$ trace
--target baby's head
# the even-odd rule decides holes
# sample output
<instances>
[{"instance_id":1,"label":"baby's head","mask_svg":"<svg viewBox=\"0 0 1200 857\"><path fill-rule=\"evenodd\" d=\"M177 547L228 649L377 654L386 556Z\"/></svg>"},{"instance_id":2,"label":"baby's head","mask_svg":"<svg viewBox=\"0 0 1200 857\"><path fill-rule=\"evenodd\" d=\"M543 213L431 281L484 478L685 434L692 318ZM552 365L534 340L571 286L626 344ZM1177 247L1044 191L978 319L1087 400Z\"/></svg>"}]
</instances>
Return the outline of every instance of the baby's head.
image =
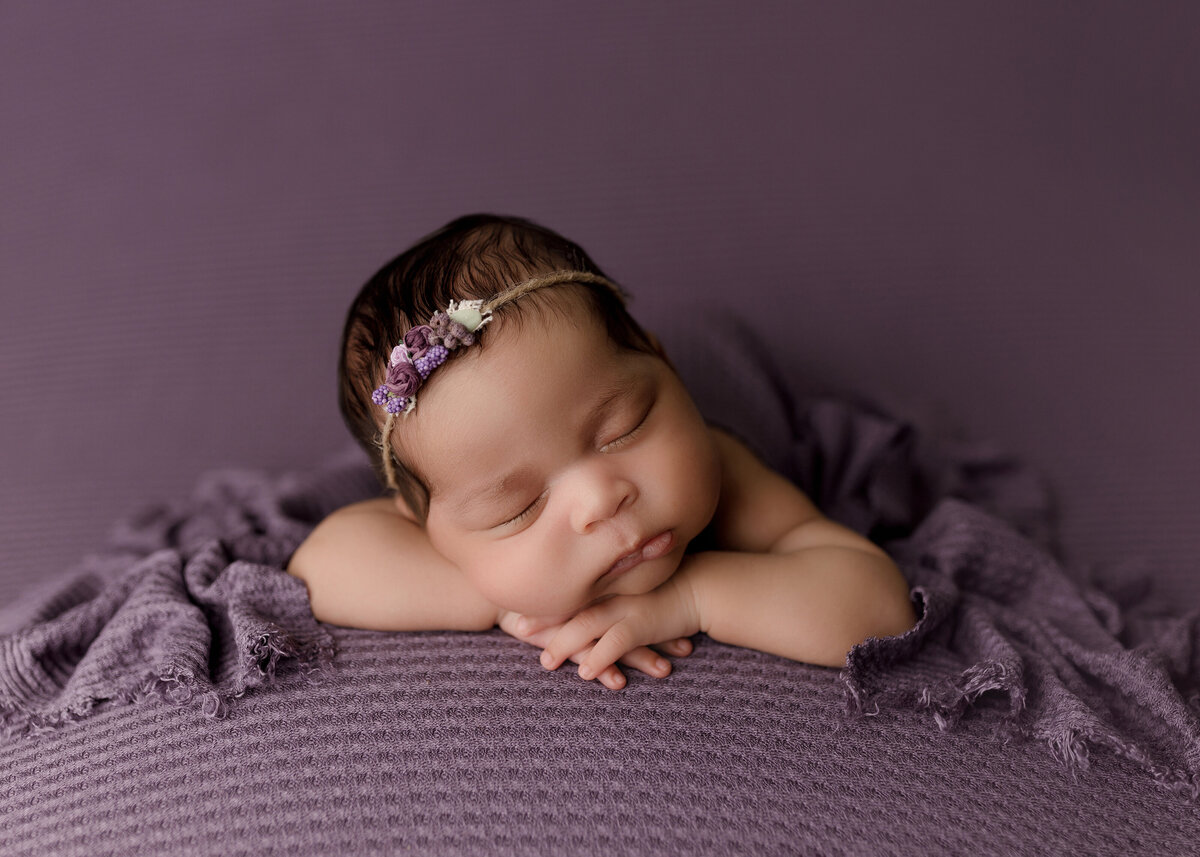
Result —
<instances>
[{"instance_id":1,"label":"baby's head","mask_svg":"<svg viewBox=\"0 0 1200 857\"><path fill-rule=\"evenodd\" d=\"M609 594L647 592L675 572L686 546L712 518L719 490L719 470L711 437L693 403L655 342L626 311L621 293L576 243L522 219L476 215L457 220L419 242L374 275L354 301L345 326L339 372L341 410L353 434L374 460L382 480L400 497L399 508L424 527L432 543L496 605L532 615L564 615ZM480 300L493 319L473 332L473 320L450 336L448 360L434 369L422 361L415 407L408 397L384 396L398 376L392 362L424 354L427 346L397 348L411 332L460 302ZM448 322L443 315L434 325L443 332Z\"/></svg>"}]
</instances>

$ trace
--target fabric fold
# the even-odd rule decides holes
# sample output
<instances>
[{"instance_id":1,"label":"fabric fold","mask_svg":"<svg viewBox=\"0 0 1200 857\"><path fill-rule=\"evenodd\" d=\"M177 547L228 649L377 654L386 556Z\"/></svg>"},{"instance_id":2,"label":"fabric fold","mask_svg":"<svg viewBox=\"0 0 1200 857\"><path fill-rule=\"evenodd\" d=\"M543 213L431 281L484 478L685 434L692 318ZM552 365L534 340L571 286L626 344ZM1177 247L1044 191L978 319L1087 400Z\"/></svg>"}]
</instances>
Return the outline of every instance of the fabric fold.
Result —
<instances>
[{"instance_id":1,"label":"fabric fold","mask_svg":"<svg viewBox=\"0 0 1200 857\"><path fill-rule=\"evenodd\" d=\"M197 699L206 716L222 717L229 701L281 675L321 670L334 657L331 637L313 618L304 583L282 571L287 559L319 519L336 507L370 495L375 485L360 456L346 454L311 473L272 479L261 473L231 470L205 475L188 501L151 507L116 526L104 551L89 558L13 633L0 637L0 725L10 734L57 727L107 705L131 703L153 695L181 704Z\"/></svg>"},{"instance_id":2,"label":"fabric fold","mask_svg":"<svg viewBox=\"0 0 1200 857\"><path fill-rule=\"evenodd\" d=\"M851 398L818 397L800 402L792 415L798 428L790 453L791 476L829 516L871 538L891 554L909 581L920 621L901 637L868 640L850 652L842 675L850 712L863 716L891 707L926 711L944 731L985 710L997 712L994 724L1003 737L1021 736L1045 742L1053 754L1074 771L1088 769L1091 751L1105 749L1131 760L1164 785L1194 800L1200 797L1200 609L1184 615L1153 615L1142 608L1153 579L1131 573L1137 559L1128 559L1122 579L1096 580L1114 572L1116 565L1100 574L1064 567L1057 548L1056 511L1047 481L1033 468L983 442L932 440L868 402Z\"/></svg>"},{"instance_id":3,"label":"fabric fold","mask_svg":"<svg viewBox=\"0 0 1200 857\"><path fill-rule=\"evenodd\" d=\"M1194 655L1200 642L1200 612L1154 621L1136 620L1126 628L1128 639L1118 639L1109 623L1125 607L1071 579L1052 557L1006 523L960 500L944 498L910 537L885 545L909 580L920 615L917 625L901 637L867 641L851 651L843 676L852 712L873 713L885 707L926 710L942 730L953 728L977 710L1000 707L996 727L1008 734L1044 741L1056 757L1075 770L1088 769L1090 752L1103 747L1140 765L1159 783L1194 800L1200 796L1200 711L1195 690L1200 678Z\"/></svg>"}]
</instances>

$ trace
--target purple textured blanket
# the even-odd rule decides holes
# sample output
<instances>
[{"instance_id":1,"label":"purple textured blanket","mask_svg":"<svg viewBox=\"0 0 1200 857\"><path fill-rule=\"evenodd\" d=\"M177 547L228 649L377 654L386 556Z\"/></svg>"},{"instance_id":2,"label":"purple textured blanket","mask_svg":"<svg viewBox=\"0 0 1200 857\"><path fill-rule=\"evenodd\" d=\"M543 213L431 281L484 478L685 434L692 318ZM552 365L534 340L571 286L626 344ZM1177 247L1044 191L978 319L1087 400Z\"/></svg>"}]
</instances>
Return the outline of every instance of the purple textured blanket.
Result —
<instances>
[{"instance_id":1,"label":"purple textured blanket","mask_svg":"<svg viewBox=\"0 0 1200 857\"><path fill-rule=\"evenodd\" d=\"M304 584L282 571L287 559L323 514L340 503L335 487L348 486L341 499L352 497L370 484L360 465L317 472L315 483L298 476L275 480L253 472L216 472L203 479L189 501L151 508L116 527L107 550L84 561L82 570L32 615L24 628L0 639L0 721L9 733L44 729L90 713L96 706L133 702L153 694L181 703L197 698L208 716L223 717L228 701L274 678L279 665L313 671L330 662L333 642L312 616Z\"/></svg>"},{"instance_id":2,"label":"purple textured blanket","mask_svg":"<svg viewBox=\"0 0 1200 857\"><path fill-rule=\"evenodd\" d=\"M1043 741L1067 767L1088 768L1092 749L1111 750L1143 769L1140 776L1195 799L1200 781L1200 622L1197 615L1155 617L1138 614L1134 600L1075 583L1053 558L1046 500L1029 473L980 446L927 451L908 427L864 406L831 399L803 401L792 414L802 429L788 449L772 451L827 512L886 544L910 580L921 621L903 637L868 641L853 650L840 677L847 711L884 725L857 738L869 764L895 764L895 747L882 714L918 713L931 747L968 721L978 720L999 749L1012 735ZM418 650L443 637L456 641L447 654L461 672L432 681L451 715L464 688L510 700L511 687L572 700L585 686L569 674L540 676L533 651L501 635L378 635L323 627L312 619L303 586L279 569L312 525L335 506L372 493L370 471L356 458L345 458L307 474L274 479L248 472L214 473L187 502L157 508L118 528L107 551L87 559L78 574L28 616L21 629L0 639L0 715L9 733L0 750L19 760L32 758L21 747L47 739L60 748L89 739L88 721L122 717L122 711L165 710L146 697L159 697L203 714L186 731L198 742L229 734L217 724L239 721L239 709L277 697L291 704L298 723L322 711L321 690L354 680L365 664L334 644L403 639ZM782 685L765 696L780 706L820 702L782 698L836 673L702 640L697 652L663 682L632 679L621 704L644 698L669 699L674 684L686 698L702 669L731 689L764 664ZM56 841L54 828L39 821L32 796L6 816L9 831L24 830L32 842ZM525 805L537 772L524 771L519 800L494 791L479 806L487 825ZM515 733L499 723L487 755L533 741L521 710L508 708ZM562 844L543 818L525 819L531 851ZM359 783L357 800L387 801L389 790ZM630 853L682 849L689 841L674 838L670 847L636 847ZM463 851L462 829L451 825L443 835ZM397 675L395 692L423 692ZM877 809L895 804L895 795L876 795ZM741 801L754 801L754 789L733 788ZM290 739L295 754L307 753L303 736ZM3 795L11 801L18 792L14 773ZM348 752L364 737L359 730L338 752ZM609 810L632 811L630 794ZM427 831L417 844L436 845L438 834ZM714 666L713 652L728 652L733 659ZM960 799L974 787L965 781L952 792ZM865 788L877 774L851 774ZM27 776L25 791L49 788ZM341 729L355 723L338 707ZM691 767L718 776L697 758ZM798 763L794 746L780 758ZM715 706L738 706L737 694ZM601 843L594 830L582 844Z\"/></svg>"}]
</instances>

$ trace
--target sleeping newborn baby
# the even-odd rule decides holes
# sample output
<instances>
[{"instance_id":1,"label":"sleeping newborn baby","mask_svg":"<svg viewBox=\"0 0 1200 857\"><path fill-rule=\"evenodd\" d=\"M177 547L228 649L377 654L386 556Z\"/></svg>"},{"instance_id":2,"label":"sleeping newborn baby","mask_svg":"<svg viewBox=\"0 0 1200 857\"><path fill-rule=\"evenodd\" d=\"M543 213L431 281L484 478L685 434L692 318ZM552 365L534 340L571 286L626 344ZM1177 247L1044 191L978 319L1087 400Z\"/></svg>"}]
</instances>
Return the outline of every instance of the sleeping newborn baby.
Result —
<instances>
[{"instance_id":1,"label":"sleeping newborn baby","mask_svg":"<svg viewBox=\"0 0 1200 857\"><path fill-rule=\"evenodd\" d=\"M574 660L581 677L617 690L626 684L618 663L660 678L671 670L663 655L686 656L694 633L813 664L842 667L851 648L868 638L900 635L916 622L906 581L887 554L864 537L826 518L798 488L758 460L738 439L706 424L657 342L628 314L621 291L576 244L527 220L479 215L454 220L386 265L359 292L346 319L339 370L341 411L353 434L371 456L390 496L345 506L323 520L292 556L287 569L306 583L315 617L331 624L382 630L502 630L541 649L541 664L549 670Z\"/></svg>"}]
</instances>

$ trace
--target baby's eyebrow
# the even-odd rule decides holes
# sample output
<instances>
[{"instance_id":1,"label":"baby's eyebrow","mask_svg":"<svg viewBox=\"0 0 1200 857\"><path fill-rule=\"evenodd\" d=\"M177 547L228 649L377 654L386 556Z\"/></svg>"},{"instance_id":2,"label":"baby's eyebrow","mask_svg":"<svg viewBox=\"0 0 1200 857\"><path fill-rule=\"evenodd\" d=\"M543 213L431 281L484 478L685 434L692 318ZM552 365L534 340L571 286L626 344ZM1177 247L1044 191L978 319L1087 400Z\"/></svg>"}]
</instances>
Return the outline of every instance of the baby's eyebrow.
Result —
<instances>
[{"instance_id":1,"label":"baby's eyebrow","mask_svg":"<svg viewBox=\"0 0 1200 857\"><path fill-rule=\"evenodd\" d=\"M583 424L589 428L593 428L599 419L615 400L624 396L632 395L636 388L636 382L629 378L623 378L619 381L603 388L597 400L587 413Z\"/></svg>"},{"instance_id":2,"label":"baby's eyebrow","mask_svg":"<svg viewBox=\"0 0 1200 857\"><path fill-rule=\"evenodd\" d=\"M505 473L501 478L479 489L465 492L450 508L455 515L461 515L475 507L484 507L495 502L512 490L514 485L529 480L532 474L525 468L519 468Z\"/></svg>"}]
</instances>

